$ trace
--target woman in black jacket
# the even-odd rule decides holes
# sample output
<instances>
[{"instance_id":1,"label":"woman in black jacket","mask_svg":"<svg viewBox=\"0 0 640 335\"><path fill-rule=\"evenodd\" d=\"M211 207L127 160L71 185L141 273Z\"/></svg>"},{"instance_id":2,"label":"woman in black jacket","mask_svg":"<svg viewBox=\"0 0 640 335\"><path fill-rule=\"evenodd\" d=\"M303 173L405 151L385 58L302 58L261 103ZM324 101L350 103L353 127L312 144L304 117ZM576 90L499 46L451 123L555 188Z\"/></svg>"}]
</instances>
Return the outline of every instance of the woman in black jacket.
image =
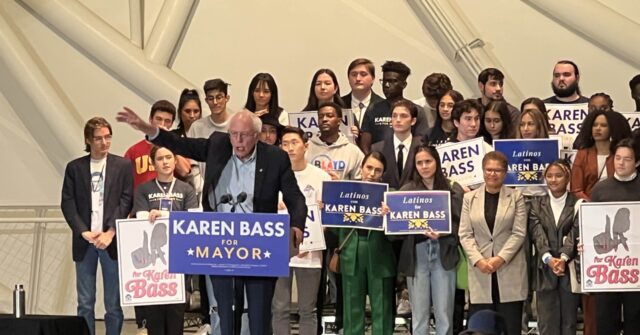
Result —
<instances>
[{"instance_id":1,"label":"woman in black jacket","mask_svg":"<svg viewBox=\"0 0 640 335\"><path fill-rule=\"evenodd\" d=\"M459 260L458 247L458 231L463 194L463 190L460 185L447 179L443 174L439 154L433 146L420 145L412 152L415 164L411 182L402 187L400 191L419 191L434 190L451 191L451 208L452 228L450 234L440 234L428 231L423 235L408 235L404 238L400 254L398 266L398 272L407 277L407 281L412 309L412 316L413 334L427 334L429 326L430 307L430 299L434 305L437 335L451 334L453 325L454 297L456 282L456 266Z\"/></svg>"},{"instance_id":2,"label":"woman in black jacket","mask_svg":"<svg viewBox=\"0 0 640 335\"><path fill-rule=\"evenodd\" d=\"M576 335L577 309L579 296L571 292L569 273L566 264L576 256L575 239L577 232L577 227L574 222L577 197L567 191L567 186L571 178L570 167L564 160L558 160L547 167L543 175L549 190L547 195L532 198L529 214L529 235L536 248L535 270L533 274L533 288L536 292L537 302L536 306L538 315L538 328L541 335L553 334L562 335Z\"/></svg>"}]
</instances>

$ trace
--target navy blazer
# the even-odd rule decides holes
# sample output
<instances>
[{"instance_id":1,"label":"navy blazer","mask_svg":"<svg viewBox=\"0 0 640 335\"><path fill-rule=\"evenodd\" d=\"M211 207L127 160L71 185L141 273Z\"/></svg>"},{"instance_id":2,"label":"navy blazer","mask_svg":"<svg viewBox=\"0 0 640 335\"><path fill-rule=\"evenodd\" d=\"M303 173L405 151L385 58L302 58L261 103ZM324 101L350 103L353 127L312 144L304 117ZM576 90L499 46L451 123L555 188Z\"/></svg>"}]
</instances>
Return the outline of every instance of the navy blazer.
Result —
<instances>
[{"instance_id":1,"label":"navy blazer","mask_svg":"<svg viewBox=\"0 0 640 335\"><path fill-rule=\"evenodd\" d=\"M284 151L277 147L258 142L256 146L256 160L253 205L255 213L278 213L278 193L282 192L284 202L290 214L290 226L304 230L307 212L304 196L299 188L288 156ZM169 148L175 153L198 161L206 163L203 190L202 203L204 211L216 211L216 204L210 204L208 194L214 189L218 182L223 170L233 153L230 137L227 133L213 132L209 138L182 138L175 134L161 129L159 135L151 141L157 145Z\"/></svg>"},{"instance_id":2,"label":"navy blazer","mask_svg":"<svg viewBox=\"0 0 640 335\"><path fill-rule=\"evenodd\" d=\"M61 197L61 209L65 218L73 233L72 240L72 252L74 261L82 261L89 244L80 234L91 230L91 214L92 210L91 189L90 154L69 162L66 167ZM133 170L131 161L119 156L108 154L104 181L105 185L103 204L103 232L111 228L116 228L115 221L119 219L126 219L132 207L133 191ZM112 259L117 259L117 235L106 249Z\"/></svg>"}]
</instances>

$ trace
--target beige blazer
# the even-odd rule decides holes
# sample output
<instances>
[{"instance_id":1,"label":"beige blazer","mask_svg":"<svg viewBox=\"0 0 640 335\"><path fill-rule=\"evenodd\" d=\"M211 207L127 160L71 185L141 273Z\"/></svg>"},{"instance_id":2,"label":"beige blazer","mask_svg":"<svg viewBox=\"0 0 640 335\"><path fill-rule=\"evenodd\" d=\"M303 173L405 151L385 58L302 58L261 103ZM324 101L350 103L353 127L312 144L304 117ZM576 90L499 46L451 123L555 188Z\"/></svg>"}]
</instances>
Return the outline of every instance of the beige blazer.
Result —
<instances>
[{"instance_id":1,"label":"beige blazer","mask_svg":"<svg viewBox=\"0 0 640 335\"><path fill-rule=\"evenodd\" d=\"M527 212L524 199L520 192L511 188L501 187L493 234L491 234L484 216L485 188L484 184L477 189L467 193L464 197L459 230L460 242L469 260L468 265L468 282L470 294L470 302L476 304L484 304L493 303L491 292L491 275L482 273L475 265L481 259L496 256L503 258L506 262L497 272L499 287L500 303L526 300L528 287L526 262L523 244L527 230Z\"/></svg>"}]
</instances>

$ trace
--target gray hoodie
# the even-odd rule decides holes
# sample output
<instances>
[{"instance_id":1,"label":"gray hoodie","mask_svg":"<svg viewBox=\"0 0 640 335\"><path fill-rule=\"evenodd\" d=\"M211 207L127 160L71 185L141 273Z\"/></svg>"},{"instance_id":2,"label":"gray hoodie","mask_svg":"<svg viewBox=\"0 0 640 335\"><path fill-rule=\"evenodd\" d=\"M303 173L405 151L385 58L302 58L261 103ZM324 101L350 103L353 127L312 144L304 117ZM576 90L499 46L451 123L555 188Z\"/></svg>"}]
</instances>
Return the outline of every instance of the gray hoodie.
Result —
<instances>
[{"instance_id":1,"label":"gray hoodie","mask_svg":"<svg viewBox=\"0 0 640 335\"><path fill-rule=\"evenodd\" d=\"M315 136L310 139L308 149L306 153L307 161L312 165L322 169L328 172L333 171L343 180L357 180L361 179L361 173L360 169L364 156L361 150L354 144L349 141L341 132L335 143L328 145L319 138Z\"/></svg>"}]
</instances>

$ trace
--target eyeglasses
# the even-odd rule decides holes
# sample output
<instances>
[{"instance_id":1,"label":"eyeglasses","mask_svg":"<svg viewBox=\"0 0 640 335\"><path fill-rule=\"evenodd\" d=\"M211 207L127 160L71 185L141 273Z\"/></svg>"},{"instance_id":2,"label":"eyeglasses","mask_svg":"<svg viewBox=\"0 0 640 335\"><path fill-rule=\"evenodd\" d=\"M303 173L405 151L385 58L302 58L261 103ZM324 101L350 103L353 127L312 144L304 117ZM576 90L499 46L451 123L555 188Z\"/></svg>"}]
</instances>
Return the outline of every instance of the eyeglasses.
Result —
<instances>
[{"instance_id":1,"label":"eyeglasses","mask_svg":"<svg viewBox=\"0 0 640 335\"><path fill-rule=\"evenodd\" d=\"M485 173L490 175L491 174L501 174L505 172L505 170L503 169L485 169L484 171Z\"/></svg>"},{"instance_id":2,"label":"eyeglasses","mask_svg":"<svg viewBox=\"0 0 640 335\"><path fill-rule=\"evenodd\" d=\"M226 99L227 96L223 94L219 94L215 96L211 96L209 95L205 97L205 100L208 102L223 101L221 100Z\"/></svg>"}]
</instances>

